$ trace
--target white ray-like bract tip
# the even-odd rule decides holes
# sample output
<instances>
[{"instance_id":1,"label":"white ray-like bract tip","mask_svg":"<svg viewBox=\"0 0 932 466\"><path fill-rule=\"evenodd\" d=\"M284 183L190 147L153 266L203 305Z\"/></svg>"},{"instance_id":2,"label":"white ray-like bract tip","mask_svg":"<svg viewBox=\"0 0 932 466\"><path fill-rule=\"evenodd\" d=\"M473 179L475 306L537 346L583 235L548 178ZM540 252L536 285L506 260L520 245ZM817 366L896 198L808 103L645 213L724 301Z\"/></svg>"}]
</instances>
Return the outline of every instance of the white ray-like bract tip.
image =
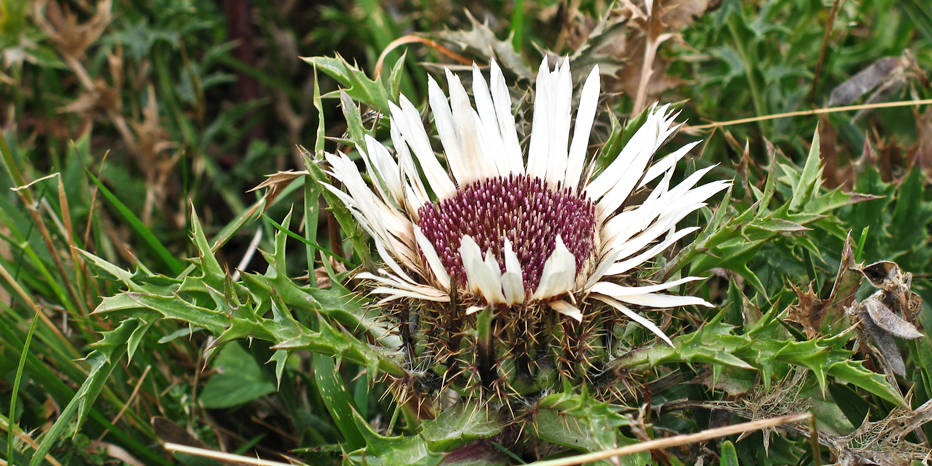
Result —
<instances>
[{"instance_id":1,"label":"white ray-like bract tip","mask_svg":"<svg viewBox=\"0 0 932 466\"><path fill-rule=\"evenodd\" d=\"M387 204L377 197L367 185L353 162L344 154L328 154L324 155L331 167L330 174L343 182L348 194L324 182L324 187L340 198L359 222L361 226L394 254L402 254L410 257L411 253L406 244L409 234L413 225L409 219L391 205Z\"/></svg>"},{"instance_id":2,"label":"white ray-like bract tip","mask_svg":"<svg viewBox=\"0 0 932 466\"><path fill-rule=\"evenodd\" d=\"M646 293L644 294L623 296L616 298L620 301L631 304L655 308L668 308L692 305L700 305L706 307L712 307L714 306L701 298L690 296L685 296L669 295L653 293Z\"/></svg>"},{"instance_id":3,"label":"white ray-like bract tip","mask_svg":"<svg viewBox=\"0 0 932 466\"><path fill-rule=\"evenodd\" d=\"M572 95L572 82L569 67L569 59L565 58L562 65L555 71L551 78L550 89L551 97L547 100L551 103L550 127L547 136L549 140L545 180L552 186L562 183L565 178L568 153L567 151L571 117Z\"/></svg>"},{"instance_id":4,"label":"white ray-like bract tip","mask_svg":"<svg viewBox=\"0 0 932 466\"><path fill-rule=\"evenodd\" d=\"M557 300L548 302L548 305L557 312L573 319L578 322L582 322L583 315L581 311L576 307L564 300Z\"/></svg>"},{"instance_id":5,"label":"white ray-like bract tip","mask_svg":"<svg viewBox=\"0 0 932 466\"><path fill-rule=\"evenodd\" d=\"M613 298L604 295L592 294L594 298L604 302L615 308L634 321L643 326L662 339L671 346L674 346L672 340L664 334L662 330L654 323Z\"/></svg>"},{"instance_id":6,"label":"white ray-like bract tip","mask_svg":"<svg viewBox=\"0 0 932 466\"><path fill-rule=\"evenodd\" d=\"M523 284L523 278L521 266L519 260L514 252L510 240L506 238L504 246L504 259L506 271L502 277L502 283L506 304L509 305L519 304L524 302L525 292Z\"/></svg>"},{"instance_id":7,"label":"white ray-like bract tip","mask_svg":"<svg viewBox=\"0 0 932 466\"><path fill-rule=\"evenodd\" d=\"M698 230L698 227L689 227L678 231L674 229L669 230L665 239L642 253L629 258L627 257L642 249L633 247L619 251L619 258L628 258L622 261L618 261L611 265L605 275L610 276L619 275L625 273L646 262L657 255L677 241L688 234ZM648 237L653 237L652 241L658 236L648 235Z\"/></svg>"},{"instance_id":8,"label":"white ray-like bract tip","mask_svg":"<svg viewBox=\"0 0 932 466\"><path fill-rule=\"evenodd\" d=\"M503 140L504 147L503 158L507 159L511 174L525 174L525 167L522 152L515 127L514 117L512 113L512 103L510 94L502 72L494 58L490 65L490 89L499 127Z\"/></svg>"},{"instance_id":9,"label":"white ray-like bract tip","mask_svg":"<svg viewBox=\"0 0 932 466\"><path fill-rule=\"evenodd\" d=\"M481 140L486 145L485 149L496 166L499 174L506 175L512 172L509 159L502 136L494 103L488 86L478 66L474 62L473 67L473 95L475 100L478 117L478 127Z\"/></svg>"},{"instance_id":10,"label":"white ray-like bract tip","mask_svg":"<svg viewBox=\"0 0 932 466\"><path fill-rule=\"evenodd\" d=\"M414 226L414 233L418 246L425 257L431 271L441 287L446 289L450 289L450 278L441 261L434 247L430 242L423 234L419 226Z\"/></svg>"},{"instance_id":11,"label":"white ray-like bract tip","mask_svg":"<svg viewBox=\"0 0 932 466\"><path fill-rule=\"evenodd\" d=\"M418 220L418 210L424 205L431 201L424 187L419 174L411 156L408 146L396 125L392 124L390 128L391 137L395 148L398 161L399 176L407 184L403 185L406 211L411 219L416 223Z\"/></svg>"},{"instance_id":12,"label":"white ray-like bract tip","mask_svg":"<svg viewBox=\"0 0 932 466\"><path fill-rule=\"evenodd\" d=\"M665 172L674 168L678 162L682 158L697 145L703 141L695 141L685 145L674 152L666 156L657 162L651 165L644 176L643 180L637 186L638 189L644 186Z\"/></svg>"},{"instance_id":13,"label":"white ray-like bract tip","mask_svg":"<svg viewBox=\"0 0 932 466\"><path fill-rule=\"evenodd\" d=\"M596 114L600 92L600 85L599 66L595 65L586 79L580 97L579 106L577 110L575 128L569 152L566 170L564 186L574 189L578 186L586 160L589 138Z\"/></svg>"},{"instance_id":14,"label":"white ray-like bract tip","mask_svg":"<svg viewBox=\"0 0 932 466\"><path fill-rule=\"evenodd\" d=\"M637 155L628 168L597 203L597 215L603 218L618 210L629 198L649 161L661 144L673 131L669 131L650 141L646 141ZM605 174L599 175L599 179L603 178Z\"/></svg>"},{"instance_id":15,"label":"white ray-like bract tip","mask_svg":"<svg viewBox=\"0 0 932 466\"><path fill-rule=\"evenodd\" d=\"M420 165L431 189L440 200L452 197L456 192L456 186L450 178L434 154L426 131L421 121L420 114L411 102L403 95L400 98L400 108L389 102L392 113L392 123L399 126L399 132L403 140L409 145Z\"/></svg>"},{"instance_id":16,"label":"white ray-like bract tip","mask_svg":"<svg viewBox=\"0 0 932 466\"><path fill-rule=\"evenodd\" d=\"M549 135L552 130L551 121L552 108L551 95L551 75L546 55L540 66L536 81L534 107L532 119L532 129L527 157L527 172L529 176L546 179L547 161L549 154Z\"/></svg>"},{"instance_id":17,"label":"white ray-like bract tip","mask_svg":"<svg viewBox=\"0 0 932 466\"><path fill-rule=\"evenodd\" d=\"M480 119L470 103L469 97L459 78L448 69L445 70L450 92L450 99L456 143L458 146L455 152L447 152L448 161L453 166L452 158L458 157L462 158L457 165L465 170L463 174L456 177L461 187L478 180L497 177L499 172L488 148L484 146L479 134L479 129L481 125Z\"/></svg>"},{"instance_id":18,"label":"white ray-like bract tip","mask_svg":"<svg viewBox=\"0 0 932 466\"><path fill-rule=\"evenodd\" d=\"M505 298L502 292L501 273L497 262L490 252L485 255L487 259L483 260L481 251L478 245L468 234L462 238L459 250L461 256L469 287L472 292L483 296L488 304L505 303Z\"/></svg>"},{"instance_id":19,"label":"white ray-like bract tip","mask_svg":"<svg viewBox=\"0 0 932 466\"><path fill-rule=\"evenodd\" d=\"M453 114L446 96L433 78L428 74L428 99L431 111L434 117L434 123L443 147L449 169L458 186L463 186L470 181L469 175L471 171L464 166L464 160L460 153L460 144L456 132Z\"/></svg>"},{"instance_id":20,"label":"white ray-like bract tip","mask_svg":"<svg viewBox=\"0 0 932 466\"><path fill-rule=\"evenodd\" d=\"M599 208L604 215L610 214L622 205L644 173L647 166L657 149L673 132L670 126L671 121L666 113L668 106L664 105L658 109L651 109L646 120L616 157L614 161L586 186L586 192L590 199L598 203Z\"/></svg>"},{"instance_id":21,"label":"white ray-like bract tip","mask_svg":"<svg viewBox=\"0 0 932 466\"><path fill-rule=\"evenodd\" d=\"M367 134L364 138L366 150L358 146L357 149L363 159L369 173L374 174L376 178L373 183L379 191L382 198L386 203L394 203L399 206L403 204L403 198L404 194L397 164L388 151L381 143Z\"/></svg>"},{"instance_id":22,"label":"white ray-like bract tip","mask_svg":"<svg viewBox=\"0 0 932 466\"><path fill-rule=\"evenodd\" d=\"M486 291L484 293L490 303L502 303L507 302L502 290L502 274L497 260L492 251L487 251L485 255L485 262L484 260L485 269L484 274L486 278L484 282Z\"/></svg>"},{"instance_id":23,"label":"white ray-like bract tip","mask_svg":"<svg viewBox=\"0 0 932 466\"><path fill-rule=\"evenodd\" d=\"M418 284L403 280L397 277L393 277L384 270L380 270L381 275L377 275L366 272L359 274L357 278L371 280L386 285L374 289L371 293L380 294L389 294L389 298L394 299L402 297L410 297L432 301L441 302L449 302L449 295L433 287Z\"/></svg>"},{"instance_id":24,"label":"white ray-like bract tip","mask_svg":"<svg viewBox=\"0 0 932 466\"><path fill-rule=\"evenodd\" d=\"M566 248L560 235L556 236L556 246L549 258L545 261L537 289L532 297L537 300L544 300L548 298L569 292L572 288L575 282L576 274L576 260L572 253Z\"/></svg>"},{"instance_id":25,"label":"white ray-like bract tip","mask_svg":"<svg viewBox=\"0 0 932 466\"><path fill-rule=\"evenodd\" d=\"M475 279L475 275L479 268L475 263L481 263L481 251L477 243L468 235L462 238L458 252L459 252L464 268L466 272L467 286L473 293L479 293L480 289Z\"/></svg>"},{"instance_id":26,"label":"white ray-like bract tip","mask_svg":"<svg viewBox=\"0 0 932 466\"><path fill-rule=\"evenodd\" d=\"M618 299L628 296L639 295L660 291L664 291L682 284L705 279L701 277L686 277L679 279L659 284L636 287L628 287L608 282L599 282L592 287L592 292L606 295Z\"/></svg>"},{"instance_id":27,"label":"white ray-like bract tip","mask_svg":"<svg viewBox=\"0 0 932 466\"><path fill-rule=\"evenodd\" d=\"M484 306L472 306L468 307L465 313L467 315L471 315L486 309L486 307Z\"/></svg>"}]
</instances>

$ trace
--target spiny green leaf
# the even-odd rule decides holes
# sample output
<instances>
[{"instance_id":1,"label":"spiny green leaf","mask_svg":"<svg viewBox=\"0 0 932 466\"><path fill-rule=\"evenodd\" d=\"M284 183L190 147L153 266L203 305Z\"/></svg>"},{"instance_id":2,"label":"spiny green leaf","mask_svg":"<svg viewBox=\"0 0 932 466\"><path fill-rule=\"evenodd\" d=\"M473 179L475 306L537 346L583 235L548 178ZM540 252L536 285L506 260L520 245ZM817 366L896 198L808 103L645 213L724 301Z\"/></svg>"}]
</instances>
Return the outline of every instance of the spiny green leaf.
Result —
<instances>
[{"instance_id":1,"label":"spiny green leaf","mask_svg":"<svg viewBox=\"0 0 932 466\"><path fill-rule=\"evenodd\" d=\"M209 245L199 221L196 212L192 210L191 218L192 234L195 246L198 252L198 259L203 278L206 284L218 288L222 287L222 281L226 275L225 271L221 267Z\"/></svg>"},{"instance_id":2,"label":"spiny green leaf","mask_svg":"<svg viewBox=\"0 0 932 466\"><path fill-rule=\"evenodd\" d=\"M127 341L127 357L129 361L131 361L143 338L159 318L158 313L154 312L147 313L141 312L135 316L140 320L141 324L134 329Z\"/></svg>"},{"instance_id":3,"label":"spiny green leaf","mask_svg":"<svg viewBox=\"0 0 932 466\"><path fill-rule=\"evenodd\" d=\"M289 354L286 350L276 350L271 357L268 362L274 362L275 366L276 384L280 386L282 378Z\"/></svg>"},{"instance_id":4,"label":"spiny green leaf","mask_svg":"<svg viewBox=\"0 0 932 466\"><path fill-rule=\"evenodd\" d=\"M588 452L601 451L635 443L636 440L624 436L618 428L630 424L630 420L618 412L616 408L606 403L597 401L587 395L584 389L582 393L565 393L548 395L539 401L534 421L530 427L538 437L547 441ZM623 465L642 465L651 458L647 452L618 458Z\"/></svg>"},{"instance_id":5,"label":"spiny green leaf","mask_svg":"<svg viewBox=\"0 0 932 466\"><path fill-rule=\"evenodd\" d=\"M886 378L881 375L866 369L861 362L855 362L846 358L842 359L834 358L829 360L827 374L853 384L866 390L900 407L907 407L907 404L900 393L890 385Z\"/></svg>"},{"instance_id":6,"label":"spiny green leaf","mask_svg":"<svg viewBox=\"0 0 932 466\"><path fill-rule=\"evenodd\" d=\"M844 347L846 341L851 338L849 334L803 341L781 338L785 334L779 321L775 319L777 311L773 309L762 318L744 335L733 334L734 327L721 321L721 314L704 325L697 331L674 338L674 347L659 345L635 351L614 360L609 366L614 370L646 364L655 365L675 363L724 365L744 369L751 368L761 371L761 381L768 390L772 377L778 372L785 372L789 365L805 367L813 371L823 391L827 385L829 376L842 379L900 406L905 405L902 396L879 374L866 370L861 363L850 360L852 352Z\"/></svg>"},{"instance_id":7,"label":"spiny green leaf","mask_svg":"<svg viewBox=\"0 0 932 466\"><path fill-rule=\"evenodd\" d=\"M390 324L377 314L367 312L359 299L339 284L328 290L302 289L280 272L285 266L284 235L279 233L276 238L276 250L265 256L271 264L265 275L243 273L243 283L230 283L220 269L211 265L212 257L198 265L197 272L180 281L167 281L173 285L168 287L136 283L128 272L89 253L83 253L102 268L123 279L130 290L116 297L105 299L95 312L101 313L121 311L151 319L150 309L165 318L180 320L206 329L218 337L211 349L234 339L252 336L271 341L283 350L308 349L328 355L342 357L367 367L372 378L381 370L400 376L405 374L395 349L401 346L399 337L390 332ZM333 318L354 330L370 332L387 348L370 346L325 322L321 323L321 333L312 331L292 318L291 308L316 311ZM219 288L209 286L205 281L209 274L211 282L219 284ZM202 263L213 269L211 274L206 273ZM271 318L261 317L271 310Z\"/></svg>"},{"instance_id":8,"label":"spiny green leaf","mask_svg":"<svg viewBox=\"0 0 932 466\"><path fill-rule=\"evenodd\" d=\"M380 80L372 80L367 77L366 73L337 55L336 57L302 57L303 60L337 80L351 99L357 102L362 102L384 114L389 114L388 102L392 94ZM340 94L329 93L322 97L334 97Z\"/></svg>"},{"instance_id":9,"label":"spiny green leaf","mask_svg":"<svg viewBox=\"0 0 932 466\"><path fill-rule=\"evenodd\" d=\"M422 422L421 436L426 440L431 451L438 452L447 452L467 444L473 441L490 438L499 433L504 427L503 421L499 418L498 411L489 406L469 403L461 403L454 407L443 411L433 420Z\"/></svg>"},{"instance_id":10,"label":"spiny green leaf","mask_svg":"<svg viewBox=\"0 0 932 466\"><path fill-rule=\"evenodd\" d=\"M341 90L339 95L342 109L347 125L347 131L351 140L357 144L362 145L367 132L363 124L362 118L359 107L349 94L345 91ZM363 150L368 150L365 146Z\"/></svg>"},{"instance_id":11,"label":"spiny green leaf","mask_svg":"<svg viewBox=\"0 0 932 466\"><path fill-rule=\"evenodd\" d=\"M790 340L783 343L782 347L775 352L775 359L781 361L806 367L815 375L820 387L824 392L827 386L826 371L825 365L831 355L830 348L820 344L821 340L809 340L801 342Z\"/></svg>"},{"instance_id":12,"label":"spiny green leaf","mask_svg":"<svg viewBox=\"0 0 932 466\"><path fill-rule=\"evenodd\" d=\"M821 168L820 145L819 133L818 128L814 133L809 153L802 171L799 175L793 187L793 192L790 204L790 209L795 211L799 209L808 202L811 196L816 193L821 185ZM795 173L791 170L783 168L787 175L794 177Z\"/></svg>"},{"instance_id":13,"label":"spiny green leaf","mask_svg":"<svg viewBox=\"0 0 932 466\"><path fill-rule=\"evenodd\" d=\"M403 355L399 350L382 348L366 344L353 337L335 329L321 319L321 329L317 332L303 330L298 336L280 341L273 349L283 349L291 351L303 349L326 355L339 355L346 360L366 367L371 374L376 375L381 372L386 372L396 376L405 376L409 375L403 368Z\"/></svg>"},{"instance_id":14,"label":"spiny green leaf","mask_svg":"<svg viewBox=\"0 0 932 466\"><path fill-rule=\"evenodd\" d=\"M365 441L365 448L350 453L348 459L354 463L375 466L407 465L416 466L432 466L437 465L443 460L442 456L430 452L424 439L419 436L403 436L395 437L383 436L373 431L366 420L354 413L353 420Z\"/></svg>"}]
</instances>

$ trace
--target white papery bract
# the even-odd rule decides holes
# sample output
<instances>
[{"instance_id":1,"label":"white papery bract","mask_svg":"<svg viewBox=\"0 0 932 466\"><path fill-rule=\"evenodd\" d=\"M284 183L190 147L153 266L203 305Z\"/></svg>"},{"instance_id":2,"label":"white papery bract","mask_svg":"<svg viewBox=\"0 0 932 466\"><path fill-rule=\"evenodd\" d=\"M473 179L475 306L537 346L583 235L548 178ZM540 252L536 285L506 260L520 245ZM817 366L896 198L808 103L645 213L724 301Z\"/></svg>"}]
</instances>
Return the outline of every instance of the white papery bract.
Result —
<instances>
[{"instance_id":1,"label":"white papery bract","mask_svg":"<svg viewBox=\"0 0 932 466\"><path fill-rule=\"evenodd\" d=\"M329 185L325 186L342 200L372 239L387 268L359 276L379 284L371 292L385 296L383 302L406 298L434 302L449 302L453 286L470 313L489 307L535 307L542 312L553 311L582 322L587 300L599 300L671 342L655 324L629 307L666 308L687 305L711 305L702 299L661 293L696 278L692 277L646 286L625 286L622 279L696 228L677 229L677 223L704 205L707 199L730 185L725 181L698 184L708 169L699 170L675 186L670 186L675 166L696 144L684 146L652 164L656 151L678 129L668 106L655 107L614 160L597 175L587 174L589 138L599 101L600 85L598 66L592 69L582 88L574 125L572 111L573 90L568 60L552 71L545 57L537 77L530 141L525 155L515 129L511 98L500 68L492 61L488 83L477 66L473 67L472 90L474 105L457 75L446 71L449 96L429 77L429 103L444 156L435 154L417 108L402 95L399 105L389 104L393 154L380 142L368 136L356 146L371 180L370 187L346 154L327 154L331 175L342 182L346 192ZM637 206L629 203L634 192L651 190Z\"/></svg>"}]
</instances>

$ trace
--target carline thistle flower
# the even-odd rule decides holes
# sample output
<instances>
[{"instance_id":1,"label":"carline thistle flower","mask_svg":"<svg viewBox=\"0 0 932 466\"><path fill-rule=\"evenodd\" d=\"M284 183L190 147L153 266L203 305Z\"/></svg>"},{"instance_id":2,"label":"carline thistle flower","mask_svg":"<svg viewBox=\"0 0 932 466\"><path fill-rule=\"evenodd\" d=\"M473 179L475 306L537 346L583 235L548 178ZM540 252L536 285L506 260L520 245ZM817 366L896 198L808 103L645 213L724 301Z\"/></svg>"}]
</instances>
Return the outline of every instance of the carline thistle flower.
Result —
<instances>
[{"instance_id":1,"label":"carline thistle flower","mask_svg":"<svg viewBox=\"0 0 932 466\"><path fill-rule=\"evenodd\" d=\"M385 267L376 274L362 273L358 276L377 284L370 292L384 296L381 305L405 299L418 310L426 353L449 369L464 363L475 368L485 386L496 378L481 360L483 354L516 370L519 376L529 376L533 366L542 371L549 353L558 353L554 359L579 361L593 346L566 342L630 318L672 345L660 328L635 309L711 304L699 298L661 293L698 277L640 286L628 279L631 272L697 228L676 228L677 223L730 183L724 180L699 185L700 178L712 168L700 169L675 186L670 186L675 166L698 142L683 147L651 164L655 152L677 129L667 105L651 109L645 122L611 163L596 175L588 163L588 146L600 93L599 69L594 66L583 85L574 124L571 115L573 91L568 60L552 71L545 57L538 72L529 147L523 151L516 131L510 95L500 67L492 60L488 82L474 64L472 85L474 106L459 78L447 69L449 100L434 80L429 78L429 102L447 166L434 152L417 108L402 95L398 105L390 104L390 125L394 154L369 135L357 147L373 185L371 189L347 154L326 154L332 176L342 182L347 192L326 185L349 209L362 227L371 235ZM463 324L486 308L494 315L488 339L480 331L470 333ZM497 353L489 348L497 340L510 347ZM637 205L628 204L634 192L644 199ZM480 356L469 356L469 337ZM560 344L545 340L556 332ZM574 330L573 324L588 325L588 330Z\"/></svg>"}]
</instances>

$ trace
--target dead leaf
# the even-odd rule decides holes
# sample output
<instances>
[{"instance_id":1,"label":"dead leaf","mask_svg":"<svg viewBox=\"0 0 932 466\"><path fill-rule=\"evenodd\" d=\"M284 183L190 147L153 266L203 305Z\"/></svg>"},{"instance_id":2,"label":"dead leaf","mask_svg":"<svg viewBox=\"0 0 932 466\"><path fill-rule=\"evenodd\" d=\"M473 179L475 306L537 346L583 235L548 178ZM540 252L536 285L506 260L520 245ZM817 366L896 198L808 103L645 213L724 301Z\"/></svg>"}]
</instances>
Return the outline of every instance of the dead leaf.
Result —
<instances>
[{"instance_id":1,"label":"dead leaf","mask_svg":"<svg viewBox=\"0 0 932 466\"><path fill-rule=\"evenodd\" d=\"M906 368L894 337L909 339L921 338L923 335L914 324L896 315L898 312L908 319L913 320L921 307L921 298L910 289L912 276L909 272L904 273L895 262L881 261L859 269L864 277L879 290L861 303L857 303L850 308L849 313L858 317L861 324L858 328L858 337L862 344L879 362L885 372L905 376Z\"/></svg>"},{"instance_id":2,"label":"dead leaf","mask_svg":"<svg viewBox=\"0 0 932 466\"><path fill-rule=\"evenodd\" d=\"M871 94L865 102L865 104L873 104L893 100L907 84L907 79L904 73L896 73L890 79L886 81ZM857 112L850 122L854 123L858 121L873 110L869 108L865 108Z\"/></svg>"},{"instance_id":3,"label":"dead leaf","mask_svg":"<svg viewBox=\"0 0 932 466\"><path fill-rule=\"evenodd\" d=\"M855 263L851 237L849 233L843 246L839 268L831 294L827 299L819 299L811 285L808 292L803 292L791 284L798 297L799 303L790 307L786 320L802 325L808 338L814 338L824 335L834 335L846 329L850 326L847 310L855 300L857 290L861 285L862 276Z\"/></svg>"},{"instance_id":4,"label":"dead leaf","mask_svg":"<svg viewBox=\"0 0 932 466\"><path fill-rule=\"evenodd\" d=\"M570 57L575 82L581 79L583 70L591 70L594 65L599 64L601 76L614 80L625 62L628 48L627 43L627 28L631 13L626 9L616 8L608 11L599 22L591 26L590 31L584 31L582 24L578 36L584 40L578 44L571 44L570 47L576 50ZM603 90L608 91L610 87L605 87L607 83L603 83ZM578 68L579 75L574 74Z\"/></svg>"},{"instance_id":5,"label":"dead leaf","mask_svg":"<svg viewBox=\"0 0 932 466\"><path fill-rule=\"evenodd\" d=\"M932 110L927 110L922 113L914 112L916 123L917 139L916 150L913 159L923 171L927 178L932 178Z\"/></svg>"},{"instance_id":6,"label":"dead leaf","mask_svg":"<svg viewBox=\"0 0 932 466\"><path fill-rule=\"evenodd\" d=\"M839 264L839 269L829 300L833 306L842 311L850 306L856 300L856 293L861 284L861 274L854 259L853 241L849 232L843 247Z\"/></svg>"},{"instance_id":7,"label":"dead leaf","mask_svg":"<svg viewBox=\"0 0 932 466\"><path fill-rule=\"evenodd\" d=\"M865 310L867 306L863 306L858 313L861 325L865 332L858 333L868 336L870 345L868 349L883 369L884 373L905 376L906 368L898 347L892 335L879 327ZM866 344L864 338L861 338L862 344Z\"/></svg>"},{"instance_id":8,"label":"dead leaf","mask_svg":"<svg viewBox=\"0 0 932 466\"><path fill-rule=\"evenodd\" d=\"M266 180L246 192L252 192L264 188L270 188L263 196L264 204L263 212L268 209L281 192L296 179L308 175L307 170L299 171L287 170L289 171L280 172L270 175L266 175Z\"/></svg>"},{"instance_id":9,"label":"dead leaf","mask_svg":"<svg viewBox=\"0 0 932 466\"><path fill-rule=\"evenodd\" d=\"M886 290L889 290L895 287L899 274L899 268L897 264L891 261L879 261L861 268L861 272L869 281L874 287Z\"/></svg>"},{"instance_id":10,"label":"dead leaf","mask_svg":"<svg viewBox=\"0 0 932 466\"><path fill-rule=\"evenodd\" d=\"M630 1L622 2L620 6L609 11L591 31L585 43L581 44L570 57L573 69L588 70L595 64L599 65L601 74L608 76L603 82L603 91L609 94L622 92L634 97L640 96L642 101L653 101L664 91L684 84L681 80L666 73L668 61L658 56L657 51L661 44L669 40L678 41L680 31L712 8L717 7L720 2L715 0L675 0L657 1L647 3L647 10L643 11ZM650 66L643 66L647 60Z\"/></svg>"},{"instance_id":11,"label":"dead leaf","mask_svg":"<svg viewBox=\"0 0 932 466\"><path fill-rule=\"evenodd\" d=\"M454 44L465 54L478 57L486 63L490 63L490 54L494 54L497 62L507 77L509 74L521 79L533 81L534 71L526 65L521 57L515 50L510 40L501 41L496 38L487 22L481 23L467 10L466 14L472 26L471 30L446 30L430 34L429 37Z\"/></svg>"},{"instance_id":12,"label":"dead leaf","mask_svg":"<svg viewBox=\"0 0 932 466\"><path fill-rule=\"evenodd\" d=\"M872 322L885 331L895 336L906 339L911 339L920 338L923 334L917 330L915 326L897 316L885 305L878 299L874 297L870 297L861 304L870 316Z\"/></svg>"},{"instance_id":13,"label":"dead leaf","mask_svg":"<svg viewBox=\"0 0 932 466\"><path fill-rule=\"evenodd\" d=\"M663 14L662 20L668 30L679 31L692 24L707 12L716 9L722 3L721 0L671 0L662 2Z\"/></svg>"},{"instance_id":14,"label":"dead leaf","mask_svg":"<svg viewBox=\"0 0 932 466\"><path fill-rule=\"evenodd\" d=\"M840 186L846 187L846 191L852 190L856 179L854 165L849 163L842 168L842 162L837 141L837 133L835 129L827 115L820 115L818 128L820 140L821 155L823 159L823 170L826 187L833 189Z\"/></svg>"},{"instance_id":15,"label":"dead leaf","mask_svg":"<svg viewBox=\"0 0 932 466\"><path fill-rule=\"evenodd\" d=\"M314 269L314 275L316 282L316 288L321 289L332 288L332 281L325 267L322 266ZM344 263L339 261L332 257L329 257L330 266L335 273L342 273L347 271L346 267Z\"/></svg>"},{"instance_id":16,"label":"dead leaf","mask_svg":"<svg viewBox=\"0 0 932 466\"><path fill-rule=\"evenodd\" d=\"M112 0L103 0L97 4L97 12L87 21L83 23L78 23L78 16L72 12L67 6L62 7L57 1L41 0L35 4L35 21L42 31L47 34L60 53L67 58L76 59L84 55L86 49L97 40L112 20L111 10Z\"/></svg>"},{"instance_id":17,"label":"dead leaf","mask_svg":"<svg viewBox=\"0 0 932 466\"><path fill-rule=\"evenodd\" d=\"M825 309L822 301L813 290L811 284L808 292L803 292L792 283L790 284L798 298L798 304L789 307L789 311L785 320L802 325L805 332L808 338L812 339L821 335L819 330L825 317Z\"/></svg>"},{"instance_id":18,"label":"dead leaf","mask_svg":"<svg viewBox=\"0 0 932 466\"><path fill-rule=\"evenodd\" d=\"M81 91L76 99L61 107L60 111L66 113L89 114L93 114L99 111L103 112L110 108L120 104L120 96L119 91L109 86L105 80L97 78L93 82L94 89L86 89Z\"/></svg>"},{"instance_id":19,"label":"dead leaf","mask_svg":"<svg viewBox=\"0 0 932 466\"><path fill-rule=\"evenodd\" d=\"M820 442L828 446L839 460L835 464L846 466L874 465L883 466L898 466L910 464L910 461L921 462L925 461L932 455L932 451L926 446L913 443L907 440L907 436L932 419L932 401L928 401L914 410L906 408L895 408L882 420L875 422L865 422L853 432L845 436L837 437L820 431L819 438Z\"/></svg>"},{"instance_id":20,"label":"dead leaf","mask_svg":"<svg viewBox=\"0 0 932 466\"><path fill-rule=\"evenodd\" d=\"M870 66L859 72L835 88L831 93L828 105L829 107L850 105L862 96L889 79L896 73L899 68L901 73L903 64L900 57L885 57L874 62Z\"/></svg>"},{"instance_id":21,"label":"dead leaf","mask_svg":"<svg viewBox=\"0 0 932 466\"><path fill-rule=\"evenodd\" d=\"M178 151L171 155L164 154L166 150L176 147L177 144L171 141L167 131L162 126L154 86L150 85L148 89L148 102L143 111L142 122L128 121L136 136L127 139L127 144L134 143L130 151L137 159L137 164L145 170L147 192L141 219L146 224L150 223L157 206L164 206L168 197L168 186L176 165L180 160L182 153Z\"/></svg>"}]
</instances>

